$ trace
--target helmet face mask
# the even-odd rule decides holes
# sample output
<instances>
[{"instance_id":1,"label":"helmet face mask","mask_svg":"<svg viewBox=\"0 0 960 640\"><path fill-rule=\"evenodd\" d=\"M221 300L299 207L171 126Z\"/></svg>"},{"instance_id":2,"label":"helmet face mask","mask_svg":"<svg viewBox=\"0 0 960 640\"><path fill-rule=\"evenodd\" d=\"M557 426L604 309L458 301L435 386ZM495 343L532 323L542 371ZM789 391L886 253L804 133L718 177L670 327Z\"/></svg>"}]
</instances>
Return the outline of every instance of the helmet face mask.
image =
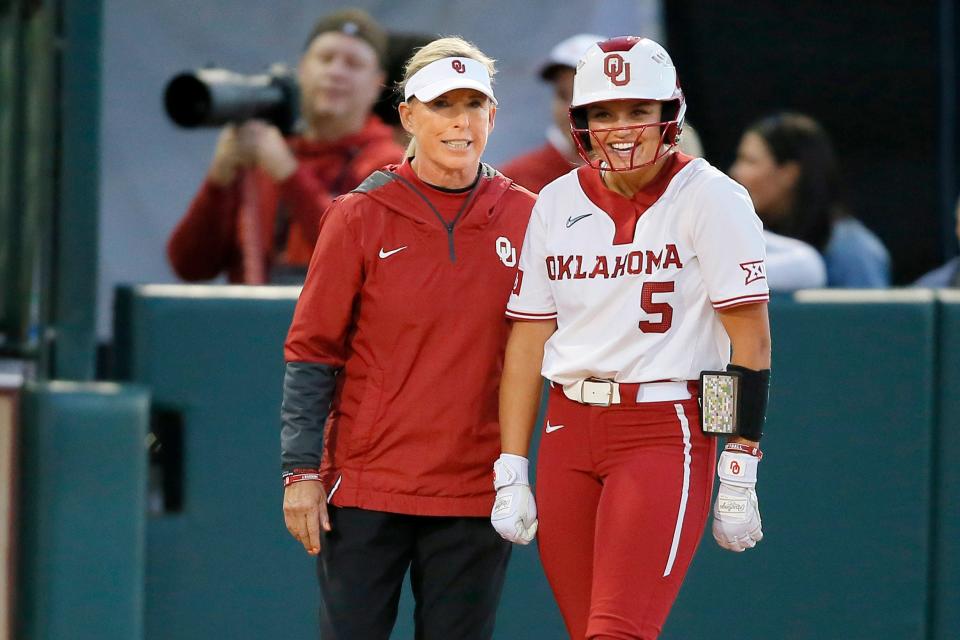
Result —
<instances>
[{"instance_id":1,"label":"helmet face mask","mask_svg":"<svg viewBox=\"0 0 960 640\"><path fill-rule=\"evenodd\" d=\"M571 131L579 154L586 164L595 169L618 172L631 171L652 165L669 153L672 148L678 144L681 122L676 119L664 120L662 115L660 121L616 127L590 128L587 123L586 107L576 110L571 109L570 120ZM605 144L607 140L619 132L637 133L626 137L625 141L635 141L627 166L620 166L612 160ZM647 129L659 128L659 139L653 157L643 162L643 148L642 139ZM667 106L662 102L664 112Z\"/></svg>"},{"instance_id":2,"label":"helmet face mask","mask_svg":"<svg viewBox=\"0 0 960 640\"><path fill-rule=\"evenodd\" d=\"M648 39L633 37L618 37L591 45L580 61L574 79L574 92L569 112L571 131L580 156L591 168L615 171L631 171L654 164L668 153L678 143L684 120L686 105L675 69L667 52L658 44ZM590 129L587 120L587 108L592 104L625 100L659 101L662 106L659 121L618 127ZM638 142L648 127L660 127L659 143L653 157L644 161L641 144L635 144L626 167L613 163L603 142L617 131L640 131L632 139Z\"/></svg>"}]
</instances>

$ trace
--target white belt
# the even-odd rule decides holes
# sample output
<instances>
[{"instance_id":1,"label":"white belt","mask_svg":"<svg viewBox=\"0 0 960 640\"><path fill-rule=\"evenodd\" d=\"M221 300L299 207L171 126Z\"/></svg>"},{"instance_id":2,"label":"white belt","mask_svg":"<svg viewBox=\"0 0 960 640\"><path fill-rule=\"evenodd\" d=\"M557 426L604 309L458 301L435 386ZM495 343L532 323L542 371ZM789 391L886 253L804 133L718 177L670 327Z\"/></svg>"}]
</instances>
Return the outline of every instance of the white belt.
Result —
<instances>
[{"instance_id":1,"label":"white belt","mask_svg":"<svg viewBox=\"0 0 960 640\"><path fill-rule=\"evenodd\" d=\"M652 382L638 384L634 383L618 383L610 380L586 379L562 386L564 395L571 400L585 404L601 406L607 406L625 403L642 403L687 400L691 395L686 381L674 381ZM636 389L635 397L622 397L621 392L628 393Z\"/></svg>"}]
</instances>

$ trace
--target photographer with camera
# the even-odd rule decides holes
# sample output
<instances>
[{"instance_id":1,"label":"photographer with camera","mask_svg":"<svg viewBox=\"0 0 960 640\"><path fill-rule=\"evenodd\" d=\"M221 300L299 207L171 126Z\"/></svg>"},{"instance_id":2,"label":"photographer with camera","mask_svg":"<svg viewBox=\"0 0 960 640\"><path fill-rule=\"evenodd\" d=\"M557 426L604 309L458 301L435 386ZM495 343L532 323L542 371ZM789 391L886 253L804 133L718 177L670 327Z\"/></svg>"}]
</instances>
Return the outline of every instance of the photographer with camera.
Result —
<instances>
[{"instance_id":1,"label":"photographer with camera","mask_svg":"<svg viewBox=\"0 0 960 640\"><path fill-rule=\"evenodd\" d=\"M186 281L208 280L225 271L230 282L250 284L302 282L317 237L321 216L334 198L355 188L372 170L401 159L404 151L393 141L391 129L370 112L379 95L385 77L383 69L387 38L383 28L361 9L345 9L320 18L309 36L297 69L300 97L301 120L297 132L285 138L278 127L258 118L227 125L221 133L207 177L168 242L168 256L175 273Z\"/></svg>"}]
</instances>

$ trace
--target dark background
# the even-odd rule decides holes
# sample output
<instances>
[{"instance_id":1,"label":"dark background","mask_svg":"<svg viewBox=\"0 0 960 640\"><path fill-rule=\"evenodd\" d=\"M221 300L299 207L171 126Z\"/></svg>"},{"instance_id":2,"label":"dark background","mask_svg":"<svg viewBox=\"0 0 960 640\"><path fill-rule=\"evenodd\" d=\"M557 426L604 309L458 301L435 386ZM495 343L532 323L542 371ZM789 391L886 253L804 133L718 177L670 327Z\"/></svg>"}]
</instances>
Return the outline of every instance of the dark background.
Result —
<instances>
[{"instance_id":1,"label":"dark background","mask_svg":"<svg viewBox=\"0 0 960 640\"><path fill-rule=\"evenodd\" d=\"M821 122L833 138L845 180L844 201L854 214L878 234L891 252L895 285L908 283L957 252L952 213L958 190L956 106L958 14L954 0L907 2L854 2L811 0L795 3L748 0L670 0L664 3L670 52L678 69L688 101L688 117L700 131L709 161L726 171L732 162L741 131L753 121L778 109L805 112ZM944 26L941 15L950 18Z\"/></svg>"}]
</instances>

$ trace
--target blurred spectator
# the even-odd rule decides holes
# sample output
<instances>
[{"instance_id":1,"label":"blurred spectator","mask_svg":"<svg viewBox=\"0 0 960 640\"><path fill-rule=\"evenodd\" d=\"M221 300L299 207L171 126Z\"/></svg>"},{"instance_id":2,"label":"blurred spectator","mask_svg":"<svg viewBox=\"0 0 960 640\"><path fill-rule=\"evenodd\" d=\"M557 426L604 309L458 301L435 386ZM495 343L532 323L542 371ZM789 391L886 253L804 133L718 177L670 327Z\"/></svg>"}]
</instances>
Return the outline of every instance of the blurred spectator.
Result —
<instances>
[{"instance_id":1,"label":"blurred spectator","mask_svg":"<svg viewBox=\"0 0 960 640\"><path fill-rule=\"evenodd\" d=\"M699 135L696 129L688 122L686 122L682 131L678 147L684 154L694 157L704 157L704 149Z\"/></svg>"},{"instance_id":2,"label":"blurred spectator","mask_svg":"<svg viewBox=\"0 0 960 640\"><path fill-rule=\"evenodd\" d=\"M801 289L825 287L827 280L827 273L823 259L816 249L803 241L777 234L765 229L763 234L766 245L766 274L770 291L785 292Z\"/></svg>"},{"instance_id":3,"label":"blurred spectator","mask_svg":"<svg viewBox=\"0 0 960 640\"><path fill-rule=\"evenodd\" d=\"M956 256L939 267L925 274L914 283L914 286L934 288L949 287L957 288L960 287L960 256ZM956 223L955 230L958 240L960 240L960 199L958 199L956 210Z\"/></svg>"},{"instance_id":4,"label":"blurred spectator","mask_svg":"<svg viewBox=\"0 0 960 640\"><path fill-rule=\"evenodd\" d=\"M888 252L876 235L842 208L838 202L839 170L831 142L822 127L810 117L801 114L785 113L767 117L750 126L741 139L736 160L730 171L732 177L746 187L766 228L777 233L806 242L820 250L826 264L828 287L884 287L890 284L890 261Z\"/></svg>"},{"instance_id":5,"label":"blurred spectator","mask_svg":"<svg viewBox=\"0 0 960 640\"><path fill-rule=\"evenodd\" d=\"M386 81L379 98L373 109L374 114L386 124L392 128L395 142L401 147L405 148L410 140L410 136L401 123L398 110L398 106L403 97L397 92L397 86L402 83L405 65L415 52L439 36L419 33L395 32L389 32L388 36L385 63Z\"/></svg>"},{"instance_id":6,"label":"blurred spectator","mask_svg":"<svg viewBox=\"0 0 960 640\"><path fill-rule=\"evenodd\" d=\"M568 114L573 90L573 80L577 64L582 54L595 42L607 40L604 36L589 34L578 34L564 40L553 47L548 58L539 69L540 78L551 84L553 89L552 118L546 132L547 141L544 145L509 161L500 168L503 174L534 193L538 193L544 186L582 163L570 134L570 126Z\"/></svg>"},{"instance_id":7,"label":"blurred spectator","mask_svg":"<svg viewBox=\"0 0 960 640\"><path fill-rule=\"evenodd\" d=\"M571 138L568 113L573 89L573 81L578 61L591 44L608 39L603 36L592 34L577 34L566 39L554 46L547 59L538 70L541 79L552 84L554 94L551 106L552 120L546 131L546 144L515 158L504 164L500 169L503 174L534 193L538 193L545 185L568 172L573 168L581 165L582 161ZM699 136L687 122L681 135L680 150L689 155L700 158L703 154Z\"/></svg>"},{"instance_id":8,"label":"blurred spectator","mask_svg":"<svg viewBox=\"0 0 960 640\"><path fill-rule=\"evenodd\" d=\"M370 113L384 83L385 32L366 12L348 8L328 15L318 20L307 41L298 68L302 119L300 132L285 140L277 128L260 120L227 127L221 133L207 177L168 242L168 255L174 271L182 278L189 281L212 279L225 271L230 283L302 283L317 236L321 215L334 198L354 188L376 168L401 159L403 150L393 141L391 129Z\"/></svg>"}]
</instances>

